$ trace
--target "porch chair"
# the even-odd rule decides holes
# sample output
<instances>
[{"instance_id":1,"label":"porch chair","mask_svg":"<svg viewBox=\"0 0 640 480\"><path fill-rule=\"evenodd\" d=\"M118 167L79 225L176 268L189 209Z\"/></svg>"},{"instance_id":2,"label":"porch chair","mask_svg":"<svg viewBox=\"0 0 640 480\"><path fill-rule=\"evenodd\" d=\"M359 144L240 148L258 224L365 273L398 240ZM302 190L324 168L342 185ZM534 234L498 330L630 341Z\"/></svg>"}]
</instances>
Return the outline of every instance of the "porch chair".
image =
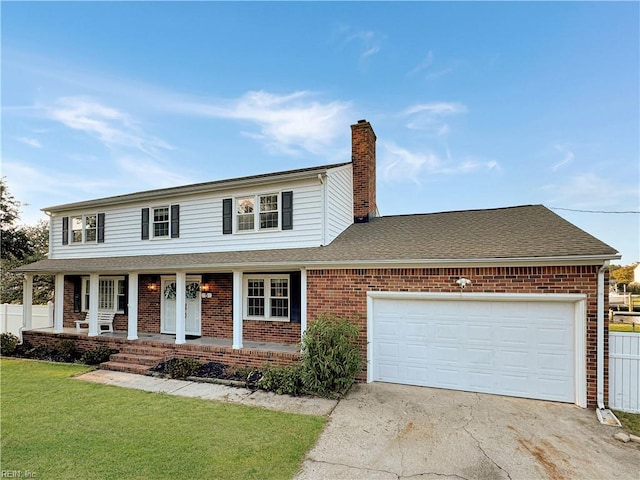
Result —
<instances>
[{"instance_id":1,"label":"porch chair","mask_svg":"<svg viewBox=\"0 0 640 480\"><path fill-rule=\"evenodd\" d=\"M113 333L113 324L115 313L111 312L99 311L98 314L98 329L99 333L105 332L109 332ZM84 320L75 320L77 332L80 333L80 327L82 324L86 324L88 329L89 323L89 317L90 315L88 311ZM103 325L107 327L107 329L102 329Z\"/></svg>"}]
</instances>

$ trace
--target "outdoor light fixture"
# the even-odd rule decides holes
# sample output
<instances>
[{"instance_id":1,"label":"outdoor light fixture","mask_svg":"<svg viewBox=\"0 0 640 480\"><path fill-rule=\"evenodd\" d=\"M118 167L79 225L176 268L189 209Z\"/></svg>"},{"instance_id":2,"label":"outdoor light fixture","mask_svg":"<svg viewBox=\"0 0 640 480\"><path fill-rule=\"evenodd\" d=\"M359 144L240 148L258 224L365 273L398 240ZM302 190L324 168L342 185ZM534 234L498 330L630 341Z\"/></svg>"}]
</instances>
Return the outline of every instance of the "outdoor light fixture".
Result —
<instances>
[{"instance_id":1,"label":"outdoor light fixture","mask_svg":"<svg viewBox=\"0 0 640 480\"><path fill-rule=\"evenodd\" d=\"M471 280L461 277L456 282L460 287L461 289L465 289L467 285L472 283Z\"/></svg>"},{"instance_id":2,"label":"outdoor light fixture","mask_svg":"<svg viewBox=\"0 0 640 480\"><path fill-rule=\"evenodd\" d=\"M156 291L158 287L156 283L155 282L147 284L147 287L149 291Z\"/></svg>"},{"instance_id":3,"label":"outdoor light fixture","mask_svg":"<svg viewBox=\"0 0 640 480\"><path fill-rule=\"evenodd\" d=\"M202 292L208 292L209 290L209 284L205 283L202 283L200 286L201 293Z\"/></svg>"}]
</instances>

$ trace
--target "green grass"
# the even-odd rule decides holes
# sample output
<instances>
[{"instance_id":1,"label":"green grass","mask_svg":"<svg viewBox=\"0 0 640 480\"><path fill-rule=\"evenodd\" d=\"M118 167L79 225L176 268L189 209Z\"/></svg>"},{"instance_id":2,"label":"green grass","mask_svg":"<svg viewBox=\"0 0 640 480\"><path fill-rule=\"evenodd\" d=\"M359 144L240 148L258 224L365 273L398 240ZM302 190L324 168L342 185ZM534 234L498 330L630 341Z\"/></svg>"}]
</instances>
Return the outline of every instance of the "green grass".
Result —
<instances>
[{"instance_id":1,"label":"green grass","mask_svg":"<svg viewBox=\"0 0 640 480\"><path fill-rule=\"evenodd\" d=\"M614 413L619 420L625 430L637 436L640 436L640 414L628 413L616 410L613 410Z\"/></svg>"},{"instance_id":2,"label":"green grass","mask_svg":"<svg viewBox=\"0 0 640 480\"><path fill-rule=\"evenodd\" d=\"M609 331L622 332L630 332L634 331L633 329L633 325L629 324L625 324L617 323L616 324L610 323L609 326ZM635 331L636 333L640 333L640 326L636 326Z\"/></svg>"},{"instance_id":3,"label":"green grass","mask_svg":"<svg viewBox=\"0 0 640 480\"><path fill-rule=\"evenodd\" d=\"M1 377L1 471L34 472L39 479L59 478L70 479L155 479L171 478L242 479L290 479L298 469L307 450L312 447L324 427L325 419L321 417L282 413L254 407L166 395L84 382L70 378L89 370L84 366L6 359L0 359Z\"/></svg>"}]
</instances>

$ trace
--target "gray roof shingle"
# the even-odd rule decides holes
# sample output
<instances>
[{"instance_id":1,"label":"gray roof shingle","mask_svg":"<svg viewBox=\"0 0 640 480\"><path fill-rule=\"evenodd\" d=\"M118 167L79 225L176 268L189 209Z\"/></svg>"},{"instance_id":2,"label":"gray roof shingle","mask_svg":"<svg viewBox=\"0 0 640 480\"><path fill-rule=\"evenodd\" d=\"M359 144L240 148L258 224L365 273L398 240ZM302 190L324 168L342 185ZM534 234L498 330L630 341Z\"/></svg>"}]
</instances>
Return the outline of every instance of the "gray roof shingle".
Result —
<instances>
[{"instance_id":1,"label":"gray roof shingle","mask_svg":"<svg viewBox=\"0 0 640 480\"><path fill-rule=\"evenodd\" d=\"M146 272L189 268L197 270L249 267L335 265L343 263L350 265L383 263L414 264L436 264L450 261L511 260L552 259L563 258L569 261L587 257L601 260L619 258L616 250L575 226L542 205L527 205L514 207L381 217L373 219L369 223L353 224L328 246L306 248L225 252L76 259L47 259L15 269L24 272L112 272L135 271Z\"/></svg>"}]
</instances>

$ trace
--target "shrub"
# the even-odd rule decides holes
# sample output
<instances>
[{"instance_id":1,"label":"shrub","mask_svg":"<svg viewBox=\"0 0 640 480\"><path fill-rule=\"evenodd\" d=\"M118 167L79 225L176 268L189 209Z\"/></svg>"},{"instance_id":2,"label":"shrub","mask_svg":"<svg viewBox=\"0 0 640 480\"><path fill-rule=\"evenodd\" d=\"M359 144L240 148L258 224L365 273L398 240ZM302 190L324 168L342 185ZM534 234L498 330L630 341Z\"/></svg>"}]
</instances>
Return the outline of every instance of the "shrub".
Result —
<instances>
[{"instance_id":1,"label":"shrub","mask_svg":"<svg viewBox=\"0 0 640 480\"><path fill-rule=\"evenodd\" d=\"M105 345L101 345L91 350L87 350L80 356L79 362L88 365L98 365L105 362L109 361L111 355L119 351L112 349Z\"/></svg>"},{"instance_id":2,"label":"shrub","mask_svg":"<svg viewBox=\"0 0 640 480\"><path fill-rule=\"evenodd\" d=\"M19 342L19 338L11 333L7 332L0 335L0 353L5 356L10 356L14 354Z\"/></svg>"},{"instance_id":3,"label":"shrub","mask_svg":"<svg viewBox=\"0 0 640 480\"><path fill-rule=\"evenodd\" d=\"M78 350L74 341L69 339L66 339L59 342L59 343L55 349L56 357L56 361L65 362L73 362L77 360L81 355L80 351Z\"/></svg>"},{"instance_id":4,"label":"shrub","mask_svg":"<svg viewBox=\"0 0 640 480\"><path fill-rule=\"evenodd\" d=\"M361 351L357 343L359 335L359 329L347 319L323 313L317 320L310 324L302 338L302 379L307 390L322 396L335 397L344 394L354 382L356 376L361 369L363 363Z\"/></svg>"},{"instance_id":5,"label":"shrub","mask_svg":"<svg viewBox=\"0 0 640 480\"><path fill-rule=\"evenodd\" d=\"M302 378L302 365L278 366L264 365L262 372L262 378L259 380L258 384L261 389L272 391L278 394L298 395L303 394L305 390Z\"/></svg>"},{"instance_id":6,"label":"shrub","mask_svg":"<svg viewBox=\"0 0 640 480\"><path fill-rule=\"evenodd\" d=\"M175 362L167 363L167 373L170 378L179 379L183 379L196 374L201 367L201 363L197 359L191 358L183 358L175 360Z\"/></svg>"},{"instance_id":7,"label":"shrub","mask_svg":"<svg viewBox=\"0 0 640 480\"><path fill-rule=\"evenodd\" d=\"M25 351L25 357L33 359L42 360L52 361L56 353L54 348L47 344L42 345L37 345L31 349Z\"/></svg>"},{"instance_id":8,"label":"shrub","mask_svg":"<svg viewBox=\"0 0 640 480\"><path fill-rule=\"evenodd\" d=\"M632 282L627 285L627 292L633 294L640 294L640 283L636 283Z\"/></svg>"}]
</instances>

